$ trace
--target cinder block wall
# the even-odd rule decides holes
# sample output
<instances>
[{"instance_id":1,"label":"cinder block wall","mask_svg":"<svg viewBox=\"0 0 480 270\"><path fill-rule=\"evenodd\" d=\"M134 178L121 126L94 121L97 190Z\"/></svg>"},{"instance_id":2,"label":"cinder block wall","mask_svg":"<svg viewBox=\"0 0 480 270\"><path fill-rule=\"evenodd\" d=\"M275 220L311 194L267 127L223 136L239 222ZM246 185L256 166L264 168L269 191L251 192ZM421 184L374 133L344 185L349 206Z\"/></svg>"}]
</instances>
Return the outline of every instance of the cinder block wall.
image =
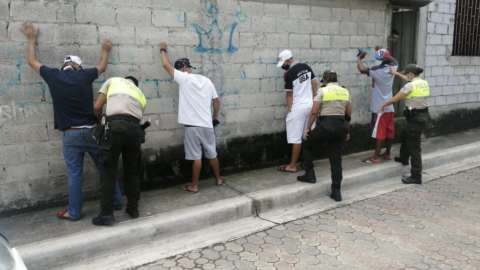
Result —
<instances>
[{"instance_id":1,"label":"cinder block wall","mask_svg":"<svg viewBox=\"0 0 480 270\"><path fill-rule=\"evenodd\" d=\"M216 130L217 141L225 167L244 166L258 161L241 156L241 151L252 151L252 157L259 156L259 161L284 159L287 146L284 137L286 112L285 94L283 90L283 71L275 66L278 53L284 49L291 48L296 59L311 65L318 76L326 69L335 69L340 75L340 83L351 91L354 112L352 121L361 125L368 123L371 80L357 71L356 56L358 48L368 49L370 53L366 60L368 64L373 64L373 45L385 45L389 26L386 0L346 1L304 1L302 5L295 5L295 1L279 1L271 3L225 0L139 0L30 1L0 0L0 213L65 199L67 192L67 173L62 151L61 133L53 129L52 101L47 86L42 79L26 62L27 41L19 29L22 21L30 20L41 30L38 45L38 58L44 65L61 68L63 57L67 54L79 55L87 67L95 67L100 60L102 40L109 38L118 45L111 52L108 69L94 84L95 93L108 77L132 75L140 79L140 87L148 98L145 119L153 123L148 130L147 143L143 144L145 168L143 181L158 180L168 174L181 179L183 174L190 171L190 167L183 163L183 127L177 123L178 97L177 86L160 65L159 42L165 41L169 44L168 55L172 62L181 57L188 57L198 73L208 76L215 84L221 100L220 125ZM84 190L93 194L98 193L99 176L90 159L85 158ZM429 59L429 77L441 70L448 75L447 67L434 67ZM455 75L462 76L468 65L455 70ZM442 97L436 97L436 104L440 104ZM464 86L462 93L473 86ZM273 143L268 150L262 147ZM430 34L432 42L437 35ZM455 102L460 102L460 98L455 96ZM279 157L275 156L275 151L280 151Z\"/></svg>"}]
</instances>

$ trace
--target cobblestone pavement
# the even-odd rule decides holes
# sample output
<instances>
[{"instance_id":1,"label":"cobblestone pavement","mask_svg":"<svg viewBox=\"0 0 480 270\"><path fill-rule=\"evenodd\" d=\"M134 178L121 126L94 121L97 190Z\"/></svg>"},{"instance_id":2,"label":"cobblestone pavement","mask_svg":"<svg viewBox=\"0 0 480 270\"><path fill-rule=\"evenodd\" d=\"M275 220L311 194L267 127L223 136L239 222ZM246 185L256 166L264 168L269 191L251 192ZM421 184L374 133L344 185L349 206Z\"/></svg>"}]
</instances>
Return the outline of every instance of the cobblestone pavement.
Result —
<instances>
[{"instance_id":1,"label":"cobblestone pavement","mask_svg":"<svg viewBox=\"0 0 480 270\"><path fill-rule=\"evenodd\" d=\"M168 258L138 269L143 270L221 269L227 270L269 269L296 269L300 270L317 269L480 269L480 167L471 170L424 184L412 186L397 191L287 223L243 238Z\"/></svg>"}]
</instances>

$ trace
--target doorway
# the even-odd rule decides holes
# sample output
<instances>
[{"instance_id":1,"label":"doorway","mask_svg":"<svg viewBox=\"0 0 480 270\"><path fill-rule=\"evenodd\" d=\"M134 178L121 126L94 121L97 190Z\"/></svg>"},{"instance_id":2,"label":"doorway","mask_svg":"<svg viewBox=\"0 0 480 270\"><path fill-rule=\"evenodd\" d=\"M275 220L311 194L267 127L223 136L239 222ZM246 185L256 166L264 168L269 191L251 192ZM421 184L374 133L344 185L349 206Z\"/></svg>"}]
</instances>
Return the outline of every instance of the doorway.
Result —
<instances>
[{"instance_id":1,"label":"doorway","mask_svg":"<svg viewBox=\"0 0 480 270\"><path fill-rule=\"evenodd\" d=\"M404 70L407 65L411 63L417 63L417 38L419 22L419 9L411 9L394 7L392 17L392 30L395 29L400 33L399 38L396 42L392 44L391 53L394 58L399 62L399 71ZM406 83L398 77L394 78L393 91L393 95L396 95L398 92ZM404 105L404 101L402 100L395 104L394 105L396 116L403 116Z\"/></svg>"}]
</instances>

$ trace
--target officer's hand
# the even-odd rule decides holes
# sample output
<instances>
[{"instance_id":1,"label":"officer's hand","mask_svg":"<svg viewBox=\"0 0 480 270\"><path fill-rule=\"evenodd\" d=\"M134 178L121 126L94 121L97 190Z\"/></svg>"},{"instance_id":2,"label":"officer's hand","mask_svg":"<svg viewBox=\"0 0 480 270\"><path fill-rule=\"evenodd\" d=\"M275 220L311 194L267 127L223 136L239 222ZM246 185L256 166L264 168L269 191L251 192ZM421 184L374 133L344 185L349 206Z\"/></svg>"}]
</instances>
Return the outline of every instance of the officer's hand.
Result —
<instances>
[{"instance_id":1,"label":"officer's hand","mask_svg":"<svg viewBox=\"0 0 480 270\"><path fill-rule=\"evenodd\" d=\"M348 141L350 138L350 134L348 134L350 133L346 134L346 138L345 141Z\"/></svg>"},{"instance_id":2,"label":"officer's hand","mask_svg":"<svg viewBox=\"0 0 480 270\"><path fill-rule=\"evenodd\" d=\"M312 130L309 128L307 128L305 132L304 139L305 140L309 139L307 137L309 136L309 132Z\"/></svg>"},{"instance_id":3,"label":"officer's hand","mask_svg":"<svg viewBox=\"0 0 480 270\"><path fill-rule=\"evenodd\" d=\"M361 59L364 59L368 52L367 51L363 51L358 57Z\"/></svg>"}]
</instances>

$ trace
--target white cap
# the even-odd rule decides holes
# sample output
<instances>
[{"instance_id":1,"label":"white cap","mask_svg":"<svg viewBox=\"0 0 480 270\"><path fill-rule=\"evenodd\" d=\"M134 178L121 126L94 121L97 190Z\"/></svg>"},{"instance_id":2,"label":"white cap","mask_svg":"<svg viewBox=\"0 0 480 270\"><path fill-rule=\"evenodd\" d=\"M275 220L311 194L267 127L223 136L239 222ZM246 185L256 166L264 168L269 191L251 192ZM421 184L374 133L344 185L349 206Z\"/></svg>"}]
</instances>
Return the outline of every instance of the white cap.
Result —
<instances>
[{"instance_id":1,"label":"white cap","mask_svg":"<svg viewBox=\"0 0 480 270\"><path fill-rule=\"evenodd\" d=\"M83 67L83 63L81 59L77 56L73 55L67 55L64 60L64 63L69 62L70 62L70 61L75 63L81 66L82 67Z\"/></svg>"},{"instance_id":2,"label":"white cap","mask_svg":"<svg viewBox=\"0 0 480 270\"><path fill-rule=\"evenodd\" d=\"M289 59L293 57L292 52L289 50L283 50L279 55L277 59L278 61L277 67L279 67L283 66L284 62Z\"/></svg>"}]
</instances>

